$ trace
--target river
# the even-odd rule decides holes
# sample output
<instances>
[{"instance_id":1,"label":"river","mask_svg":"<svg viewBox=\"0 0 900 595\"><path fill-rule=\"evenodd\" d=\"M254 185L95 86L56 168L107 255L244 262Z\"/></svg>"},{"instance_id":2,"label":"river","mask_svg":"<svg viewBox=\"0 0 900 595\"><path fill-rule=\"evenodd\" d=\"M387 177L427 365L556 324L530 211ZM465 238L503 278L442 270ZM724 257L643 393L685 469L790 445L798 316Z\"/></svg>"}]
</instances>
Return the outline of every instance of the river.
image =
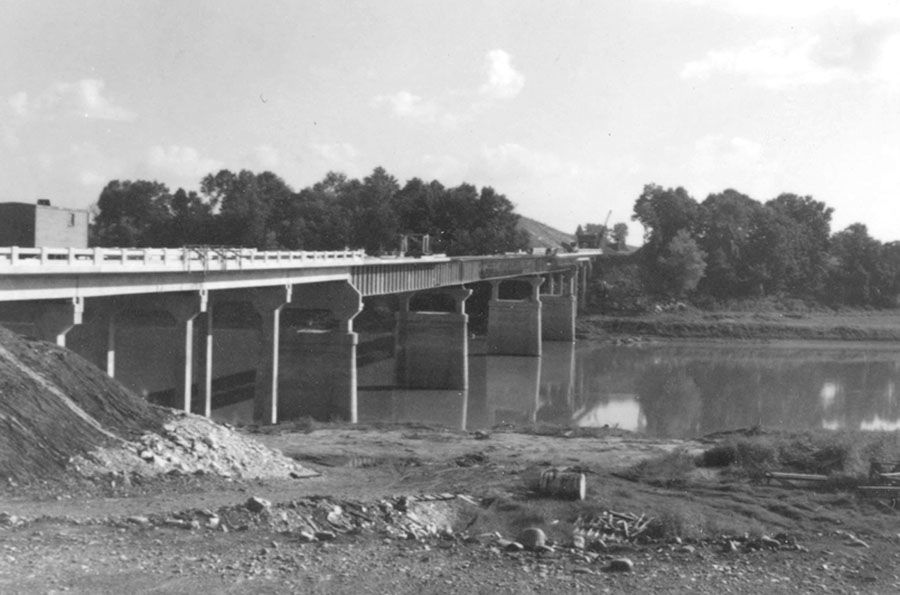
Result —
<instances>
[{"instance_id":1,"label":"river","mask_svg":"<svg viewBox=\"0 0 900 595\"><path fill-rule=\"evenodd\" d=\"M671 341L622 346L584 341L573 344L544 342L542 358L486 356L475 343L469 362L469 391L400 390L392 386L393 359L387 359L359 366L359 421L417 421L468 430L485 429L500 425L541 423L559 426L616 427L656 437L689 438L720 431L756 426L789 430L834 429L894 430L900 428L900 398L896 392L900 376L900 345L835 342L743 342Z\"/></svg>"}]
</instances>

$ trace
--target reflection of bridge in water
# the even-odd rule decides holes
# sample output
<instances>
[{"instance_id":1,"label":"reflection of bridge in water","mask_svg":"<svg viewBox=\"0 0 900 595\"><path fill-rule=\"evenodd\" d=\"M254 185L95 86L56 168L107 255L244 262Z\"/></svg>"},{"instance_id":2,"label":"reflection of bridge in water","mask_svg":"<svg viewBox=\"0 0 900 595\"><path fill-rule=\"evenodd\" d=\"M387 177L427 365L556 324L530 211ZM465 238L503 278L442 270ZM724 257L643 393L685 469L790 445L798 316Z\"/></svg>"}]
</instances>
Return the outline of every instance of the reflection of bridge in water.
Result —
<instances>
[{"instance_id":1,"label":"reflection of bridge in water","mask_svg":"<svg viewBox=\"0 0 900 595\"><path fill-rule=\"evenodd\" d=\"M364 296L400 295L396 332L396 385L411 389L467 391L469 375L467 299L477 284L489 285L487 340L489 353L535 359L542 351L542 339L572 343L577 299L584 292L593 249L571 254L401 258L371 258L360 252L260 252L253 250L207 251L189 249L32 249L0 247L0 320L16 329L66 345L98 364L131 388L146 394L170 390L178 407L210 415L217 404L213 402L213 381L253 368L254 419L269 423L298 416L309 403L321 403L321 416L357 420L357 341L352 322L362 309ZM424 295L447 307L415 309L416 297Z\"/></svg>"},{"instance_id":2,"label":"reflection of bridge in water","mask_svg":"<svg viewBox=\"0 0 900 595\"><path fill-rule=\"evenodd\" d=\"M598 427L607 425L664 437L682 438L754 426L795 430L819 428L840 429L899 429L900 421L900 348L895 345L802 344L798 343L739 344L676 342L626 347L585 342L577 344L545 343L541 358L471 355L469 391L416 391L394 388L361 393L361 419L430 422L468 429L488 428L507 423ZM371 380L377 376L375 366L361 370ZM388 361L382 371L391 370Z\"/></svg>"}]
</instances>

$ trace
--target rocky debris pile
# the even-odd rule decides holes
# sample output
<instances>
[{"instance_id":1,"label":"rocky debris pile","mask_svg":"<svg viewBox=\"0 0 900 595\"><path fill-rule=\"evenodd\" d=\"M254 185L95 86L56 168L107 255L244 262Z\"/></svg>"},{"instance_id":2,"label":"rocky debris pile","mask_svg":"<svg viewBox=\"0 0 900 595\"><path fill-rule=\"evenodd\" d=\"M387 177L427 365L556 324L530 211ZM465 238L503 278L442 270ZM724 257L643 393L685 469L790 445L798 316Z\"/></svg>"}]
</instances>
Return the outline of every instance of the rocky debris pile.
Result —
<instances>
[{"instance_id":1,"label":"rocky debris pile","mask_svg":"<svg viewBox=\"0 0 900 595\"><path fill-rule=\"evenodd\" d=\"M62 480L70 475L94 477L113 474L151 476L163 473L208 473L241 478L278 477L299 477L316 475L294 461L230 429L197 416L178 414L172 410L152 405L73 352L46 342L26 339L0 326L0 480L12 485L47 480Z\"/></svg>"},{"instance_id":2,"label":"rocky debris pile","mask_svg":"<svg viewBox=\"0 0 900 595\"><path fill-rule=\"evenodd\" d=\"M144 434L136 441L111 447L101 447L70 459L69 466L83 476L92 477L115 475L127 477L134 475L147 476L178 473L185 474L212 474L228 478L298 478L319 475L315 472L307 469L292 459L226 427L199 416L176 412L173 418L163 425L161 431Z\"/></svg>"},{"instance_id":3,"label":"rocky debris pile","mask_svg":"<svg viewBox=\"0 0 900 595\"><path fill-rule=\"evenodd\" d=\"M255 528L296 536L300 542L331 541L342 535L375 534L390 538L409 540L422 540L430 537L455 538L464 536L453 527L468 523L480 508L480 503L467 495L446 493L386 498L368 504L355 501L324 497L310 497L276 505L263 498L253 497L241 504L221 508L215 511L204 509L191 509L167 516L162 515L134 516L112 522L118 526L175 527L191 530L244 531Z\"/></svg>"}]
</instances>

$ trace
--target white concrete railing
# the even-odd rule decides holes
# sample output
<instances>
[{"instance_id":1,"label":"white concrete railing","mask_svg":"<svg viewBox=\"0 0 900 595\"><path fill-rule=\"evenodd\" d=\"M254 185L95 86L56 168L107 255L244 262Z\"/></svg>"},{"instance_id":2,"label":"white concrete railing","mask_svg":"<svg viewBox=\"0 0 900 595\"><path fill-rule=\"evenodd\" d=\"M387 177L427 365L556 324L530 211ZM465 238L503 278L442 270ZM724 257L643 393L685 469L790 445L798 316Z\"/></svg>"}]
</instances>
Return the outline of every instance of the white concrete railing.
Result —
<instances>
[{"instance_id":1,"label":"white concrete railing","mask_svg":"<svg viewBox=\"0 0 900 595\"><path fill-rule=\"evenodd\" d=\"M13 246L0 248L0 273L12 273L18 270L39 268L47 271L80 267L122 267L139 270L146 267L183 270L229 268L271 268L281 266L324 265L331 264L342 265L358 263L366 257L364 250L330 251L261 251L245 248L86 248L29 248Z\"/></svg>"}]
</instances>

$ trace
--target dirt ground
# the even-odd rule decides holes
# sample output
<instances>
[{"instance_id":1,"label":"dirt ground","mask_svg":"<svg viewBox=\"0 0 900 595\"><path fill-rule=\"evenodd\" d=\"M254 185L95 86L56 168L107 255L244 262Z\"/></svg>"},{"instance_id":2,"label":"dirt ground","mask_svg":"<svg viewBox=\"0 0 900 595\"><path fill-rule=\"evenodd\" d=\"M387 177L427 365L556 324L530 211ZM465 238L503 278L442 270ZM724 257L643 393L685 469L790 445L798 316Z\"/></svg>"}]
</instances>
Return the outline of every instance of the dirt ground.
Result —
<instances>
[{"instance_id":1,"label":"dirt ground","mask_svg":"<svg viewBox=\"0 0 900 595\"><path fill-rule=\"evenodd\" d=\"M657 459L673 452L698 453L709 443L647 440L617 432L536 434L532 432L461 433L415 426L367 428L278 426L252 436L321 475L297 479L247 480L177 473L131 481L114 475L101 480L0 486L0 593L183 593L187 592L438 593L689 592L693 593L834 592L894 593L900 591L900 523L891 499L864 498L851 491L788 488L751 482L720 470L697 469L677 482L632 481L624 471L641 460ZM536 473L550 465L585 473L588 494L583 502L538 494L529 487ZM519 549L516 540L527 546L525 528L539 528L547 535L544 547ZM582 530L609 518L622 525L597 537ZM624 535L629 523L633 531L643 523L648 529L639 535Z\"/></svg>"}]
</instances>

